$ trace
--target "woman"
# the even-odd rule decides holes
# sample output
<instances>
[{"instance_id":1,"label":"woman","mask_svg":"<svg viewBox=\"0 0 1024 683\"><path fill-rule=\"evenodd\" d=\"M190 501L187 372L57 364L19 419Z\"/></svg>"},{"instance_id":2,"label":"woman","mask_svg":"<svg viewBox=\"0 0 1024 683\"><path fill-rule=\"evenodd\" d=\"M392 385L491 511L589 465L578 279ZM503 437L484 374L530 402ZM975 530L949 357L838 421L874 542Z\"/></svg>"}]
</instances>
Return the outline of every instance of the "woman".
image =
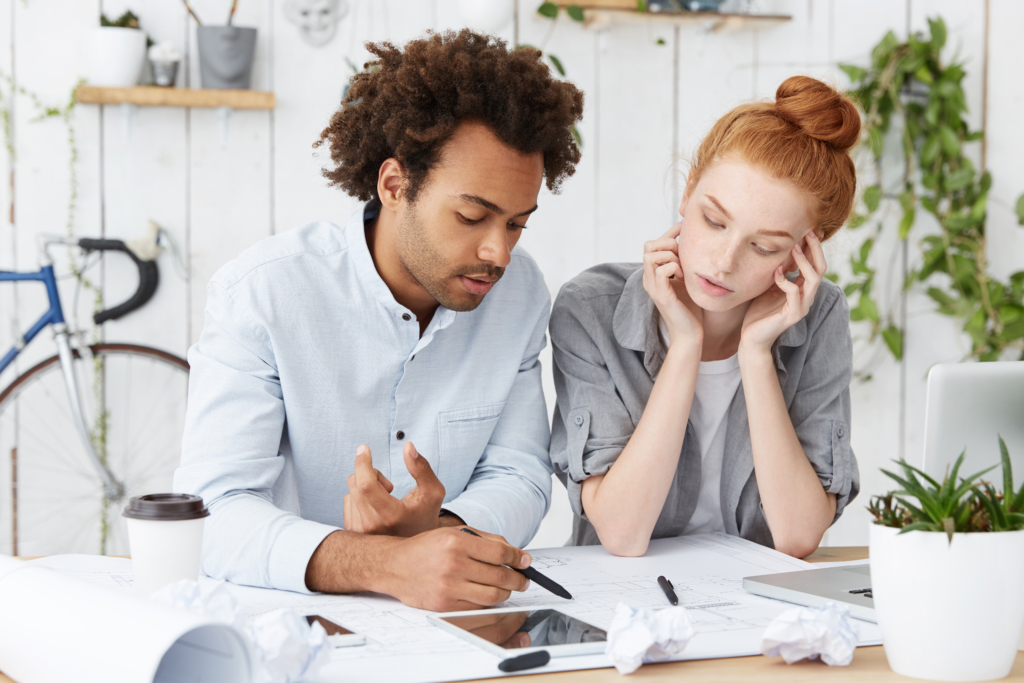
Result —
<instances>
[{"instance_id":1,"label":"woman","mask_svg":"<svg viewBox=\"0 0 1024 683\"><path fill-rule=\"evenodd\" d=\"M852 207L857 179L849 151L859 138L861 120L853 103L830 87L810 77L792 77L778 88L775 101L741 105L719 120L697 150L680 207L681 221L660 238L645 244L643 264L602 264L583 273L563 287L554 305L550 323L557 399L550 456L569 493L576 516L571 544L602 544L615 555L642 556L652 538L721 530L800 558L814 551L824 533L859 491L858 470L849 442L851 351L848 308L841 289L823 277L826 266L821 244L844 224Z\"/></svg>"}]
</instances>

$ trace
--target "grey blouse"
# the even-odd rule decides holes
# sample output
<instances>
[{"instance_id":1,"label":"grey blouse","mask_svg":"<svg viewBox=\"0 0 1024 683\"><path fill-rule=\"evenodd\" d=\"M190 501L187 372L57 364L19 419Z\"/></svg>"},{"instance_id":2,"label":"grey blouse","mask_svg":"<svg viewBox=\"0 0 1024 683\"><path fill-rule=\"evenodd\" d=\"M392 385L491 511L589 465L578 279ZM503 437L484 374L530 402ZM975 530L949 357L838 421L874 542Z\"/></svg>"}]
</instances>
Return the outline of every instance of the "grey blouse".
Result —
<instances>
[{"instance_id":1,"label":"grey blouse","mask_svg":"<svg viewBox=\"0 0 1024 683\"><path fill-rule=\"evenodd\" d=\"M597 545L600 539L582 511L581 484L586 478L607 472L627 444L640 419L667 351L659 336L657 310L642 284L642 263L602 264L583 272L562 288L552 309L550 321L556 398L550 453L555 472L567 489L575 516L571 545ZM795 431L825 491L836 495L837 503L834 522L859 491L859 474L849 435L852 350L847 302L840 287L824 279L806 317L782 333L773 348L778 377ZM721 506L727 532L773 548L773 542L756 483L745 401L742 385L730 404L721 482ZM701 476L701 453L692 424L688 424L674 480L651 538L681 535L697 505Z\"/></svg>"}]
</instances>

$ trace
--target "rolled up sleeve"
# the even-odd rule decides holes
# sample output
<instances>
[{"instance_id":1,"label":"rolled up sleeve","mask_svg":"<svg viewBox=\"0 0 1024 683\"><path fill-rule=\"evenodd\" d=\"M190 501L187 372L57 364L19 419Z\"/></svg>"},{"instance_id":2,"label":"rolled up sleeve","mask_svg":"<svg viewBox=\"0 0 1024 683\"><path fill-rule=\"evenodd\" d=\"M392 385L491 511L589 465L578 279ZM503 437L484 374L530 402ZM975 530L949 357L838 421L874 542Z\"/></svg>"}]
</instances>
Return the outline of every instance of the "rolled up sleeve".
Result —
<instances>
[{"instance_id":1,"label":"rolled up sleeve","mask_svg":"<svg viewBox=\"0 0 1024 683\"><path fill-rule=\"evenodd\" d=\"M305 573L308 561L323 539L337 528L300 518L296 511L285 511L274 505L274 488L289 483L285 468L291 466L279 451L285 423L285 408L271 344L261 327L245 315L245 307L232 300L230 291L213 282L208 289L206 321L200 340L189 350L190 373L188 407L183 438L182 464L175 474L174 490L202 496L211 513L204 531L202 570L206 575L246 585L306 592Z\"/></svg>"},{"instance_id":2,"label":"rolled up sleeve","mask_svg":"<svg viewBox=\"0 0 1024 683\"><path fill-rule=\"evenodd\" d=\"M859 493L859 471L850 441L851 403L849 386L852 374L852 342L849 327L849 311L845 296L835 287L831 299L824 302L817 317L818 323L803 366L799 385L789 409L794 428L803 448L825 491L836 495L836 510L833 523L840 517L844 509Z\"/></svg>"},{"instance_id":3,"label":"rolled up sleeve","mask_svg":"<svg viewBox=\"0 0 1024 683\"><path fill-rule=\"evenodd\" d=\"M585 518L581 497L582 482L590 477L606 473L627 445L636 426L619 396L605 359L615 354L603 354L599 342L615 343L610 334L594 335L591 330L601 330L604 324L599 321L576 285L570 282L561 289L552 310L550 328L553 352L553 372L557 397L553 420L550 454L555 473L566 486L573 512Z\"/></svg>"},{"instance_id":4,"label":"rolled up sleeve","mask_svg":"<svg viewBox=\"0 0 1024 683\"><path fill-rule=\"evenodd\" d=\"M542 385L540 354L546 343L546 331L550 301L544 289L545 302L537 319L518 373L502 409L497 423L464 491L443 507L458 516L469 525L487 532L501 535L512 545L523 547L534 537L550 505L552 469L548 454L550 434Z\"/></svg>"}]
</instances>

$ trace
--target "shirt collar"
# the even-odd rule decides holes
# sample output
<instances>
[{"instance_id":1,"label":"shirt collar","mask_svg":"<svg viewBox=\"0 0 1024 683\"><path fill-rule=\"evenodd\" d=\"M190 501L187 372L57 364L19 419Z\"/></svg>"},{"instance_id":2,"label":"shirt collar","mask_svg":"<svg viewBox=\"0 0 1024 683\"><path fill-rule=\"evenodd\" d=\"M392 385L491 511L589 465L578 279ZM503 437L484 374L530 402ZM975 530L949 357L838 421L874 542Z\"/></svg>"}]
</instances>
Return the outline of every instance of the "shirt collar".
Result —
<instances>
[{"instance_id":1,"label":"shirt collar","mask_svg":"<svg viewBox=\"0 0 1024 683\"><path fill-rule=\"evenodd\" d=\"M644 364L651 377L656 377L664 360L666 350L658 332L658 315L652 299L643 286L643 267L641 266L632 273L626 282L613 316L613 333L617 342L623 347L644 353ZM778 347L798 347L803 345L807 338L807 320L803 318L782 333L773 345L772 350L776 366L785 379L786 371Z\"/></svg>"}]
</instances>

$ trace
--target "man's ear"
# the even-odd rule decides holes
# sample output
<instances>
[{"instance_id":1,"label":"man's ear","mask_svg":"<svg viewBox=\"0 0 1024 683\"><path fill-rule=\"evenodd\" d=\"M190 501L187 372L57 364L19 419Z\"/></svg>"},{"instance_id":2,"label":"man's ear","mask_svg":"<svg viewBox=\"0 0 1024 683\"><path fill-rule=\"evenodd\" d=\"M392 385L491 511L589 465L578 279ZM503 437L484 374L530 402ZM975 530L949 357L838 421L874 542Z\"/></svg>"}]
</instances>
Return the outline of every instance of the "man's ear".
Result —
<instances>
[{"instance_id":1,"label":"man's ear","mask_svg":"<svg viewBox=\"0 0 1024 683\"><path fill-rule=\"evenodd\" d=\"M406 183L406 175L404 169L399 161L393 158L389 158L382 163L379 171L377 187L378 196L383 206L395 211L401 201L401 196Z\"/></svg>"}]
</instances>

